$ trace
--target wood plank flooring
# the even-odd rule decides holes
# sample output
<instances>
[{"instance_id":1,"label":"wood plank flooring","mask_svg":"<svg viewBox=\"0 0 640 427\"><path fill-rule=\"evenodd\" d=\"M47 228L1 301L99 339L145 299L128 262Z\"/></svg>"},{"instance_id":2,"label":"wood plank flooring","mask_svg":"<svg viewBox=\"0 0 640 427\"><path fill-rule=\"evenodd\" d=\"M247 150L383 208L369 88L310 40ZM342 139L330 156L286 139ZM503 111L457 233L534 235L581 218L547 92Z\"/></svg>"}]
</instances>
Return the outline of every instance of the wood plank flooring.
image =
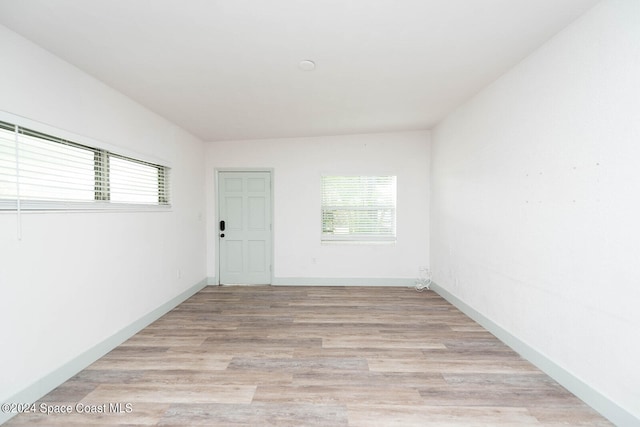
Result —
<instances>
[{"instance_id":1,"label":"wood plank flooring","mask_svg":"<svg viewBox=\"0 0 640 427\"><path fill-rule=\"evenodd\" d=\"M354 287L207 287L49 394L35 405L73 405L72 414L20 414L6 425L88 426L113 425L146 426L367 426L600 426L611 425L601 416L433 292L418 292L406 288ZM77 413L78 402L85 408L106 409L102 414Z\"/></svg>"}]
</instances>

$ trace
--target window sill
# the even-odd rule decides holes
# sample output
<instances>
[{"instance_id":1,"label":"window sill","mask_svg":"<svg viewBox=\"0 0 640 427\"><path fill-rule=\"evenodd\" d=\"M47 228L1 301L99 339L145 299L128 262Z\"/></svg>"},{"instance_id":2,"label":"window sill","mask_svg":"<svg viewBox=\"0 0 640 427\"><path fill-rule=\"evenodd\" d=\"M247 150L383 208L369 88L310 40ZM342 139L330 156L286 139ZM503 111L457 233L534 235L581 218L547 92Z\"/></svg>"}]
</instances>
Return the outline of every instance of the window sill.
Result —
<instances>
[{"instance_id":1,"label":"window sill","mask_svg":"<svg viewBox=\"0 0 640 427\"><path fill-rule=\"evenodd\" d=\"M138 204L116 203L67 203L45 202L22 202L20 210L20 214L39 213L78 213L101 212L168 212L172 211L172 205L150 205ZM14 214L18 212L15 202L4 203L0 202L0 214Z\"/></svg>"},{"instance_id":2,"label":"window sill","mask_svg":"<svg viewBox=\"0 0 640 427\"><path fill-rule=\"evenodd\" d=\"M365 245L382 246L396 246L396 240L378 241L355 241L333 240L322 240L320 245L325 245L329 246L336 245L338 246L343 245L352 245L361 246Z\"/></svg>"}]
</instances>

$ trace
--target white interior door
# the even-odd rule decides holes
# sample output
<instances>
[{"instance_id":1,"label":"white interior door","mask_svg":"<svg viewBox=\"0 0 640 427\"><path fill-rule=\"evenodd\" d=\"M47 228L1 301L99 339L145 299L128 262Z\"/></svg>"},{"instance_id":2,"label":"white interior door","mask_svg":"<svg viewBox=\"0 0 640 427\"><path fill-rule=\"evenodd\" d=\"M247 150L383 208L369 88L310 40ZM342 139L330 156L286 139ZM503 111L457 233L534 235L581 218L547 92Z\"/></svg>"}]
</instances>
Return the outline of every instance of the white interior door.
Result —
<instances>
[{"instance_id":1,"label":"white interior door","mask_svg":"<svg viewBox=\"0 0 640 427\"><path fill-rule=\"evenodd\" d=\"M271 264L272 236L271 213L271 172L249 172L221 171L218 175L218 195L219 217L218 229L219 247L219 272L220 284L271 284Z\"/></svg>"}]
</instances>

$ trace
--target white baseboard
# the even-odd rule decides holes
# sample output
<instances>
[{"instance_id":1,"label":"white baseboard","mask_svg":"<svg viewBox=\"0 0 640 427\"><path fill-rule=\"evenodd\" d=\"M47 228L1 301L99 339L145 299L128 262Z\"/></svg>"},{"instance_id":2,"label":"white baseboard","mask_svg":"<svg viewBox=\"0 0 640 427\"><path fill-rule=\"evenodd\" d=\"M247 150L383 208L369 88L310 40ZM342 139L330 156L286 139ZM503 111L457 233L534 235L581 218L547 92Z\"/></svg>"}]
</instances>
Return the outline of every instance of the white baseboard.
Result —
<instances>
[{"instance_id":1,"label":"white baseboard","mask_svg":"<svg viewBox=\"0 0 640 427\"><path fill-rule=\"evenodd\" d=\"M322 277L318 278L306 277L273 277L271 285L276 286L380 286L403 287L414 287L417 279L397 278L330 278ZM215 277L207 277L207 285L218 285L218 279Z\"/></svg>"},{"instance_id":2,"label":"white baseboard","mask_svg":"<svg viewBox=\"0 0 640 427\"><path fill-rule=\"evenodd\" d=\"M12 403L28 403L35 402L60 385L84 369L147 326L205 287L209 281L204 279L180 294L116 333L58 368L49 374L17 393L6 401ZM18 414L5 413L0 413L0 425Z\"/></svg>"},{"instance_id":3,"label":"white baseboard","mask_svg":"<svg viewBox=\"0 0 640 427\"><path fill-rule=\"evenodd\" d=\"M430 288L490 332L507 345L556 381L616 425L625 427L640 426L640 420L632 414L572 374L538 351L507 331L442 287L432 282Z\"/></svg>"},{"instance_id":4,"label":"white baseboard","mask_svg":"<svg viewBox=\"0 0 640 427\"><path fill-rule=\"evenodd\" d=\"M415 279L399 278L314 278L292 277L275 277L273 281L272 285L277 286L381 286L404 287L410 287L415 286Z\"/></svg>"}]
</instances>

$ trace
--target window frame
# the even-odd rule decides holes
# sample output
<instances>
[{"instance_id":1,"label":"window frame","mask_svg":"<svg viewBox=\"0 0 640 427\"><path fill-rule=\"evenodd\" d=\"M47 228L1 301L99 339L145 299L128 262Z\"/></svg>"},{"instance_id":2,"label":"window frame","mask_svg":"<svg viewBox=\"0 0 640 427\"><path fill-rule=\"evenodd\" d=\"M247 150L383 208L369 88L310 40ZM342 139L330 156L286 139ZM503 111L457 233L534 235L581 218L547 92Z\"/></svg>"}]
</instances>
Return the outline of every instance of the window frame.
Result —
<instances>
[{"instance_id":1,"label":"window frame","mask_svg":"<svg viewBox=\"0 0 640 427\"><path fill-rule=\"evenodd\" d=\"M171 209L171 182L170 178L171 168L159 162L143 160L141 156L121 154L123 150L114 150L108 149L92 140L41 124L0 112L0 128L15 134L17 139L24 137L34 138L87 151L93 153L93 199L84 201L69 199L57 200L45 197L40 199L30 198L21 198L17 186L15 194L0 194L0 213L23 211L103 211L113 210L134 211L166 211ZM156 168L158 172L157 189L158 194L156 203L121 202L111 202L110 197L109 160L115 157L139 164ZM14 145L18 155L13 157L9 156L10 164L15 163L15 174L9 176L9 185L13 185L11 181L11 176L20 181L20 166L19 145ZM18 140L13 144L21 144ZM61 167L62 173L67 172ZM61 184L61 189L66 188ZM51 165L56 166L53 161Z\"/></svg>"},{"instance_id":2,"label":"window frame","mask_svg":"<svg viewBox=\"0 0 640 427\"><path fill-rule=\"evenodd\" d=\"M397 240L397 175L348 175L344 174L338 175L330 175L326 174L321 176L320 226L321 244L394 244ZM365 206L356 206L347 204L341 205L325 203L325 178L358 178L362 179L371 178L377 179L384 178L388 178L393 186L389 195L392 201L392 205L386 204L373 204ZM325 216L328 211L334 212L341 211L353 214L356 212L390 212L392 224L390 233L362 233L354 232L338 233L325 231L326 227ZM349 223L349 229L355 224Z\"/></svg>"}]
</instances>

